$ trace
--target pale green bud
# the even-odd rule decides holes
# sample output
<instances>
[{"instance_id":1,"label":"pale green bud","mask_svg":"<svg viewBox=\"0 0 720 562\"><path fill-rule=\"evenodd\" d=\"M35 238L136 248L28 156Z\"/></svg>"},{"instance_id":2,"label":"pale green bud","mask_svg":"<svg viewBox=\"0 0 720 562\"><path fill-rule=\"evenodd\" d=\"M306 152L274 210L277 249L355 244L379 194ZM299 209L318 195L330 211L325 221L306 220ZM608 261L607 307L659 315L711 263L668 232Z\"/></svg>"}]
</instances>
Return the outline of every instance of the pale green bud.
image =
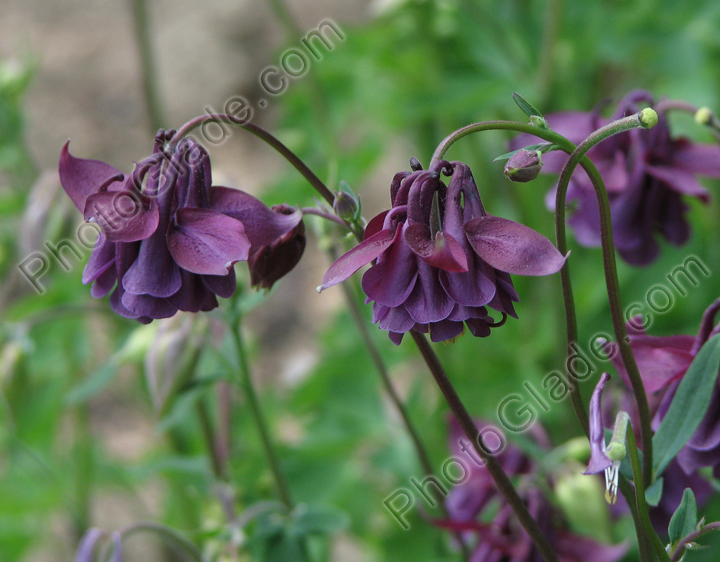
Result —
<instances>
[{"instance_id":1,"label":"pale green bud","mask_svg":"<svg viewBox=\"0 0 720 562\"><path fill-rule=\"evenodd\" d=\"M644 128L649 129L655 126L658 122L658 116L656 111L651 108L644 108L640 113L639 119L641 124Z\"/></svg>"}]
</instances>

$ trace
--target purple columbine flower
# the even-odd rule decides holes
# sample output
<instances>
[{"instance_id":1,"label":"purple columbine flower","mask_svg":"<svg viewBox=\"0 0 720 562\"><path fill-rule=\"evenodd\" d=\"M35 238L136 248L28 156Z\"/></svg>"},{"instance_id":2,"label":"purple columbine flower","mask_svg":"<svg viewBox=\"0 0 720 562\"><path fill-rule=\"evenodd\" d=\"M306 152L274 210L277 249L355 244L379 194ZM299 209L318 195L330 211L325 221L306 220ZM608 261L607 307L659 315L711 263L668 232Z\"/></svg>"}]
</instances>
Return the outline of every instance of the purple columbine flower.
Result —
<instances>
[{"instance_id":1,"label":"purple columbine flower","mask_svg":"<svg viewBox=\"0 0 720 562\"><path fill-rule=\"evenodd\" d=\"M696 176L720 177L720 146L696 144L685 138L671 138L666 116L661 114L657 125L651 129L635 129L606 139L588 152L588 156L597 167L606 185L610 202L615 245L621 257L631 264L640 266L650 264L659 254L658 234L675 246L685 245L690 235L690 226L686 217L688 208L683 200L685 196L693 197L705 203L709 202L709 192L698 183ZM591 112L563 112L545 116L552 129L578 145L594 131L612 121L639 111L641 102L651 105L655 102L649 92L638 90L630 93L622 100L610 120L601 117L598 110ZM587 174L578 167L569 184L566 200L577 204L568 221L579 244L592 247L600 245L599 213L593 187ZM561 151L544 154L542 173L559 173L568 159ZM534 136L522 135L512 141L511 145L514 150L538 142ZM549 195L548 205L554 209L555 195L553 190Z\"/></svg>"},{"instance_id":2,"label":"purple columbine flower","mask_svg":"<svg viewBox=\"0 0 720 562\"><path fill-rule=\"evenodd\" d=\"M657 429L670 406L676 390L696 355L707 340L720 332L720 325L714 326L716 316L720 308L720 298L705 311L698 334L696 337L684 335L659 337L647 335L643 329L637 329L641 322L637 318L628 323L630 342L644 386L649 395L649 400L654 410L653 429ZM708 409L697 430L676 457L678 463L687 475L693 475L700 467L712 467L715 477L720 477L720 377L714 388ZM618 353L612 356L613 364L629 387L629 381L626 370Z\"/></svg>"},{"instance_id":3,"label":"purple columbine flower","mask_svg":"<svg viewBox=\"0 0 720 562\"><path fill-rule=\"evenodd\" d=\"M210 159L204 148L190 139L183 139L170 151L168 147L175 131L160 131L155 139L153 154L138 164L132 174L126 175L104 162L73 157L68 150L68 142L63 148L59 162L60 179L65 190L87 221L97 222L101 232L83 274L83 283L93 283L91 294L99 299L116 287L110 298L112 309L122 316L148 323L154 319L171 317L179 310L192 312L207 311L218 306L217 296L228 298L235 290L236 282L233 264L247 259L251 252L274 243L297 227L302 218L301 210L275 212L250 195L238 190L212 185Z\"/></svg>"},{"instance_id":4,"label":"purple columbine flower","mask_svg":"<svg viewBox=\"0 0 720 562\"><path fill-rule=\"evenodd\" d=\"M472 562L541 562L542 558L534 547L532 541L518 522L509 504L503 499L484 465L464 436L456 420L452 418L450 422L449 445L454 459L467 467L466 480L452 489L446 498L447 519L434 520L433 524L442 528L462 533L463 540L473 545ZM512 443L497 451L499 463L508 475L519 480L518 491L559 559L564 562L618 562L628 550L628 544L607 545L571 532L561 513L553 508L542 491L531 483L536 476L537 464ZM483 421L477 420L476 424L491 448L490 440L492 435L499 437L501 444L504 439L497 429ZM541 447L549 449L549 442L541 427L536 423L532 429L534 439Z\"/></svg>"},{"instance_id":5,"label":"purple columbine flower","mask_svg":"<svg viewBox=\"0 0 720 562\"><path fill-rule=\"evenodd\" d=\"M392 341L398 345L406 331L430 332L432 341L443 341L462 335L465 324L476 337L488 336L491 328L497 326L487 314L487 306L505 315L516 316L512 303L519 300L509 274L546 275L557 272L566 260L546 237L527 227L509 220L489 215L484 208L469 167L461 162L440 161L429 170L397 173L391 185L391 209L373 218L366 228L363 242L338 259L325 274L320 291L343 281L365 265L378 260L363 276L362 285L369 301L373 301L373 322L388 332ZM440 171L452 176L448 187L440 179Z\"/></svg>"}]
</instances>

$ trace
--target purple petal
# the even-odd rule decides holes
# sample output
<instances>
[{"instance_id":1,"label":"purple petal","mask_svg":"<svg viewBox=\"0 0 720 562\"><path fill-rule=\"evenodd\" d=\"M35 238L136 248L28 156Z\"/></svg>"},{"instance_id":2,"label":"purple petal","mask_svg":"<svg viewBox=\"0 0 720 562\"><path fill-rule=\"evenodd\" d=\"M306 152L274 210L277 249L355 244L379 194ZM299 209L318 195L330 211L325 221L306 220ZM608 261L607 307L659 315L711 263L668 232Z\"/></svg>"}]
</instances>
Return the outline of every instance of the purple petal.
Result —
<instances>
[{"instance_id":1,"label":"purple petal","mask_svg":"<svg viewBox=\"0 0 720 562\"><path fill-rule=\"evenodd\" d=\"M716 145L704 144L696 144L684 138L680 138L673 141L673 146L671 162L671 166L675 168L680 168L692 173L712 177L720 177L720 147Z\"/></svg>"},{"instance_id":2,"label":"purple petal","mask_svg":"<svg viewBox=\"0 0 720 562\"><path fill-rule=\"evenodd\" d=\"M483 306L491 302L496 293L494 269L485 264L482 260L477 260L472 254L468 257L469 271L457 273L448 272L443 270L439 271L439 279L444 289L455 302L467 306Z\"/></svg>"},{"instance_id":3,"label":"purple petal","mask_svg":"<svg viewBox=\"0 0 720 562\"><path fill-rule=\"evenodd\" d=\"M406 227L404 231L404 239L413 252L428 264L443 270L454 272L464 272L468 270L468 262L462 247L449 233L438 232L433 242L430 229L426 224L416 223Z\"/></svg>"},{"instance_id":4,"label":"purple petal","mask_svg":"<svg viewBox=\"0 0 720 562\"><path fill-rule=\"evenodd\" d=\"M555 273L562 268L566 260L547 238L526 226L503 218L486 215L472 220L464 225L468 240L475 251L483 260L496 269L513 274L537 276Z\"/></svg>"},{"instance_id":5,"label":"purple petal","mask_svg":"<svg viewBox=\"0 0 720 562\"><path fill-rule=\"evenodd\" d=\"M102 537L103 533L99 528L90 528L84 535L78 547L77 553L75 558L75 562L93 562L95 549L98 542Z\"/></svg>"},{"instance_id":6,"label":"purple petal","mask_svg":"<svg viewBox=\"0 0 720 562\"><path fill-rule=\"evenodd\" d=\"M425 262L421 261L417 263L419 275L412 291L404 303L408 312L416 322L423 324L438 322L447 318L453 310L455 303L447 294L440 283L437 275L437 271Z\"/></svg>"},{"instance_id":7,"label":"purple petal","mask_svg":"<svg viewBox=\"0 0 720 562\"><path fill-rule=\"evenodd\" d=\"M390 211L384 211L379 214L369 221L365 229L363 239L366 240L383 229L385 218Z\"/></svg>"},{"instance_id":8,"label":"purple petal","mask_svg":"<svg viewBox=\"0 0 720 562\"><path fill-rule=\"evenodd\" d=\"M429 330L432 343L433 342L440 342L455 338L461 335L464 330L464 324L461 322L455 322L448 320L442 320L442 321L429 324Z\"/></svg>"},{"instance_id":9,"label":"purple petal","mask_svg":"<svg viewBox=\"0 0 720 562\"><path fill-rule=\"evenodd\" d=\"M245 235L243 224L238 220L215 211L196 208L182 208L176 212L176 225L170 227L167 236L168 247L176 263L182 268L194 273L214 275L226 275L235 262L247 259L250 246L250 242Z\"/></svg>"},{"instance_id":10,"label":"purple petal","mask_svg":"<svg viewBox=\"0 0 720 562\"><path fill-rule=\"evenodd\" d=\"M707 204L710 200L710 196L708 191L698 183L693 174L687 171L672 167L664 166L656 166L645 164L645 171L662 182L677 192L685 195L695 197Z\"/></svg>"},{"instance_id":11,"label":"purple petal","mask_svg":"<svg viewBox=\"0 0 720 562\"><path fill-rule=\"evenodd\" d=\"M117 276L114 267L111 267L103 272L93 283L91 290L91 296L94 298L101 298L108 294L113 288L117 280Z\"/></svg>"},{"instance_id":12,"label":"purple petal","mask_svg":"<svg viewBox=\"0 0 720 562\"><path fill-rule=\"evenodd\" d=\"M119 532L115 531L113 534L113 541L114 545L112 557L111 562L123 562L122 538Z\"/></svg>"},{"instance_id":13,"label":"purple petal","mask_svg":"<svg viewBox=\"0 0 720 562\"><path fill-rule=\"evenodd\" d=\"M69 142L68 140L62 149L59 164L59 173L61 183L66 192L80 212L84 211L87 198L98 190L101 185L114 176L122 175L121 171L102 161L77 158L71 155L68 150ZM112 186L120 186L123 182L113 182Z\"/></svg>"},{"instance_id":14,"label":"purple petal","mask_svg":"<svg viewBox=\"0 0 720 562\"><path fill-rule=\"evenodd\" d=\"M158 228L159 214L157 203L154 198L140 197L137 193L126 191L107 191L100 193L92 194L87 198L84 213L85 220L97 222L102 229L108 240L115 242L131 242L146 239Z\"/></svg>"},{"instance_id":15,"label":"purple petal","mask_svg":"<svg viewBox=\"0 0 720 562\"><path fill-rule=\"evenodd\" d=\"M418 259L410 249L401 239L401 229L398 229L394 242L383 257L383 261L379 261L364 274L362 280L362 288L368 298L387 306L393 307L401 305L408 298L414 287L418 273Z\"/></svg>"},{"instance_id":16,"label":"purple petal","mask_svg":"<svg viewBox=\"0 0 720 562\"><path fill-rule=\"evenodd\" d=\"M592 394L589 406L589 435L591 450L591 456L587 469L583 474L595 474L603 471L612 465L612 461L605 455L605 448L604 427L602 417L602 406L601 402L602 394L610 377L608 373L603 373Z\"/></svg>"},{"instance_id":17,"label":"purple petal","mask_svg":"<svg viewBox=\"0 0 720 562\"><path fill-rule=\"evenodd\" d=\"M203 281L208 289L213 293L223 298L230 298L236 289L236 276L234 268L231 268L227 275L215 276L217 275L206 275L202 276Z\"/></svg>"},{"instance_id":18,"label":"purple petal","mask_svg":"<svg viewBox=\"0 0 720 562\"><path fill-rule=\"evenodd\" d=\"M323 277L323 282L319 289L320 292L347 279L362 267L375 259L383 253L386 249L392 245L394 240L400 235L400 228L395 232L390 229L385 229L367 238L334 262Z\"/></svg>"},{"instance_id":19,"label":"purple petal","mask_svg":"<svg viewBox=\"0 0 720 562\"><path fill-rule=\"evenodd\" d=\"M210 195L210 209L238 220L244 225L245 234L253 246L263 246L271 243L296 227L302 218L302 212L298 209L294 214L286 214L274 212L258 199L242 191L225 187L216 186L211 188Z\"/></svg>"},{"instance_id":20,"label":"purple petal","mask_svg":"<svg viewBox=\"0 0 720 562\"><path fill-rule=\"evenodd\" d=\"M414 326L415 322L408 313L404 306L399 306L397 307L387 307L387 311L382 314L382 317L379 321L379 327L384 330L396 333L404 333L410 330Z\"/></svg>"},{"instance_id":21,"label":"purple petal","mask_svg":"<svg viewBox=\"0 0 720 562\"><path fill-rule=\"evenodd\" d=\"M114 272L116 248L115 243L108 241L107 237L101 233L98 238L83 272L82 279L82 284L88 284L94 281L109 269L112 268Z\"/></svg>"},{"instance_id":22,"label":"purple petal","mask_svg":"<svg viewBox=\"0 0 720 562\"><path fill-rule=\"evenodd\" d=\"M177 313L178 308L170 303L168 299L153 297L145 294L137 295L127 292L121 296L121 304L136 317L146 317L154 319L168 318Z\"/></svg>"},{"instance_id":23,"label":"purple petal","mask_svg":"<svg viewBox=\"0 0 720 562\"><path fill-rule=\"evenodd\" d=\"M203 282L202 276L191 273L183 269L180 270L182 282L180 289L174 294L168 297L167 300L171 305L182 311L197 313L201 310L209 295L210 291Z\"/></svg>"}]
</instances>

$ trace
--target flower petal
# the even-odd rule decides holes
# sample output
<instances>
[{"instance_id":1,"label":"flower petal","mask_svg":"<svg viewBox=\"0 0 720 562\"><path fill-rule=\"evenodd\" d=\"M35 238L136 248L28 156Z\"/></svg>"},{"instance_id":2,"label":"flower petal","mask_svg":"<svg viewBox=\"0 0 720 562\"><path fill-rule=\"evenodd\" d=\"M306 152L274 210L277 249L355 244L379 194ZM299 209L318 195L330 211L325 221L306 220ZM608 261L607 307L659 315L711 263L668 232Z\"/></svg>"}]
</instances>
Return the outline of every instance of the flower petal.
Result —
<instances>
[{"instance_id":1,"label":"flower petal","mask_svg":"<svg viewBox=\"0 0 720 562\"><path fill-rule=\"evenodd\" d=\"M131 242L146 239L157 229L159 221L159 214L157 202L154 198L140 197L136 192L124 191L108 191L90 195L86 200L84 215L86 222L97 222L108 239L113 242Z\"/></svg>"},{"instance_id":2,"label":"flower petal","mask_svg":"<svg viewBox=\"0 0 720 562\"><path fill-rule=\"evenodd\" d=\"M77 158L71 155L68 150L69 142L68 140L62 149L59 164L59 173L61 183L66 192L80 212L84 211L87 198L98 190L101 185L114 176L123 175L120 171L112 166L101 161L88 159ZM124 182L113 182L113 186L122 184Z\"/></svg>"},{"instance_id":3,"label":"flower petal","mask_svg":"<svg viewBox=\"0 0 720 562\"><path fill-rule=\"evenodd\" d=\"M402 230L398 229L395 239L387 254L364 274L362 280L362 288L368 298L387 306L393 307L401 305L408 298L414 287L418 273L417 257L401 239Z\"/></svg>"},{"instance_id":4,"label":"flower petal","mask_svg":"<svg viewBox=\"0 0 720 562\"><path fill-rule=\"evenodd\" d=\"M115 276L114 264L115 266L116 247L115 243L108 241L107 237L100 233L82 275L82 283L87 284L91 283L100 277L106 271L111 268Z\"/></svg>"},{"instance_id":5,"label":"flower petal","mask_svg":"<svg viewBox=\"0 0 720 562\"><path fill-rule=\"evenodd\" d=\"M202 278L207 288L213 293L223 298L230 298L236 289L236 276L234 268L231 268L227 275L203 275Z\"/></svg>"},{"instance_id":6,"label":"flower petal","mask_svg":"<svg viewBox=\"0 0 720 562\"><path fill-rule=\"evenodd\" d=\"M422 261L418 261L418 278L412 291L404 303L405 307L412 318L418 323L425 324L445 320L453 310L455 303L447 294L440 283L435 268Z\"/></svg>"},{"instance_id":7,"label":"flower petal","mask_svg":"<svg viewBox=\"0 0 720 562\"><path fill-rule=\"evenodd\" d=\"M673 141L672 159L671 164L673 168L679 168L695 174L698 174L710 177L720 177L720 146L707 144L697 144L692 142L685 138L679 138Z\"/></svg>"},{"instance_id":8,"label":"flower petal","mask_svg":"<svg viewBox=\"0 0 720 562\"><path fill-rule=\"evenodd\" d=\"M709 192L699 184L692 173L675 167L663 166L657 166L646 164L645 169L648 173L661 181L675 191L682 194L698 198L704 203L708 203L710 199Z\"/></svg>"},{"instance_id":9,"label":"flower petal","mask_svg":"<svg viewBox=\"0 0 720 562\"><path fill-rule=\"evenodd\" d=\"M604 427L602 417L602 406L601 402L602 394L610 377L608 373L603 373L592 394L589 407L590 422L589 435L591 450L591 457L587 469L583 474L595 474L603 471L612 465L612 461L604 454L605 446Z\"/></svg>"},{"instance_id":10,"label":"flower petal","mask_svg":"<svg viewBox=\"0 0 720 562\"><path fill-rule=\"evenodd\" d=\"M176 212L176 225L171 225L167 235L168 247L175 261L180 267L193 273L215 275L226 275L234 262L247 260L250 244L245 234L244 227L240 221L215 211L196 208L182 208Z\"/></svg>"},{"instance_id":11,"label":"flower petal","mask_svg":"<svg viewBox=\"0 0 720 562\"><path fill-rule=\"evenodd\" d=\"M566 260L549 240L539 233L521 224L503 218L486 215L472 220L464 225L468 240L475 251L483 260L496 269L514 274L537 276L555 273L561 269Z\"/></svg>"},{"instance_id":12,"label":"flower petal","mask_svg":"<svg viewBox=\"0 0 720 562\"><path fill-rule=\"evenodd\" d=\"M325 274L323 278L323 282L318 290L322 291L347 279L362 267L375 259L383 253L387 248L391 246L396 237L396 233L391 229L386 229L380 231L366 239L335 261Z\"/></svg>"},{"instance_id":13,"label":"flower petal","mask_svg":"<svg viewBox=\"0 0 720 562\"><path fill-rule=\"evenodd\" d=\"M407 226L404 230L404 240L415 254L428 264L443 270L454 272L463 272L468 271L468 265L467 258L460 244L449 233L438 232L433 242L429 226L420 223L416 223Z\"/></svg>"},{"instance_id":14,"label":"flower petal","mask_svg":"<svg viewBox=\"0 0 720 562\"><path fill-rule=\"evenodd\" d=\"M253 246L263 246L271 243L296 227L302 218L302 212L298 209L294 214L286 214L274 212L259 200L251 195L240 190L217 186L213 186L210 191L210 209L238 220L242 223L245 229L245 234Z\"/></svg>"},{"instance_id":15,"label":"flower petal","mask_svg":"<svg viewBox=\"0 0 720 562\"><path fill-rule=\"evenodd\" d=\"M174 294L168 297L167 300L173 306L182 311L197 313L201 310L208 297L211 293L203 282L203 277L180 268L182 284L179 290Z\"/></svg>"}]
</instances>

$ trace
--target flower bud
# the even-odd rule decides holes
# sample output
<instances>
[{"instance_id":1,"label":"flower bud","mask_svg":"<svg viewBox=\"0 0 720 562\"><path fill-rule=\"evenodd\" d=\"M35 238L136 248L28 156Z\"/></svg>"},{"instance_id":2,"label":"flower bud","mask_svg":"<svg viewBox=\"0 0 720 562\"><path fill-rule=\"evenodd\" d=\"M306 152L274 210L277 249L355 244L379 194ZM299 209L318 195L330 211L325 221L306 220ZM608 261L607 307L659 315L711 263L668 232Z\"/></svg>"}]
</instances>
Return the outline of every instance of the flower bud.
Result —
<instances>
[{"instance_id":1,"label":"flower bud","mask_svg":"<svg viewBox=\"0 0 720 562\"><path fill-rule=\"evenodd\" d=\"M640 122L644 128L649 129L655 126L658 122L658 117L657 113L651 108L644 108L640 113Z\"/></svg>"},{"instance_id":2,"label":"flower bud","mask_svg":"<svg viewBox=\"0 0 720 562\"><path fill-rule=\"evenodd\" d=\"M701 125L710 125L714 119L714 115L712 111L707 107L701 107L696 111L694 118L696 122Z\"/></svg>"},{"instance_id":3,"label":"flower bud","mask_svg":"<svg viewBox=\"0 0 720 562\"><path fill-rule=\"evenodd\" d=\"M346 221L356 221L360 208L358 199L350 193L345 191L340 191L335 193L335 198L333 204L333 208L338 217Z\"/></svg>"},{"instance_id":4,"label":"flower bud","mask_svg":"<svg viewBox=\"0 0 720 562\"><path fill-rule=\"evenodd\" d=\"M542 166L542 159L540 151L536 150L528 151L530 150L521 149L514 154L508 161L504 169L505 176L512 181L524 183L534 180L540 173Z\"/></svg>"},{"instance_id":5,"label":"flower bud","mask_svg":"<svg viewBox=\"0 0 720 562\"><path fill-rule=\"evenodd\" d=\"M256 288L269 289L281 278L291 271L299 261L303 254L306 242L304 222L300 220L294 228L271 243L263 246L251 248L247 262L251 275L251 285ZM282 205L273 205L272 210L277 213L291 215L299 211L283 203Z\"/></svg>"}]
</instances>

